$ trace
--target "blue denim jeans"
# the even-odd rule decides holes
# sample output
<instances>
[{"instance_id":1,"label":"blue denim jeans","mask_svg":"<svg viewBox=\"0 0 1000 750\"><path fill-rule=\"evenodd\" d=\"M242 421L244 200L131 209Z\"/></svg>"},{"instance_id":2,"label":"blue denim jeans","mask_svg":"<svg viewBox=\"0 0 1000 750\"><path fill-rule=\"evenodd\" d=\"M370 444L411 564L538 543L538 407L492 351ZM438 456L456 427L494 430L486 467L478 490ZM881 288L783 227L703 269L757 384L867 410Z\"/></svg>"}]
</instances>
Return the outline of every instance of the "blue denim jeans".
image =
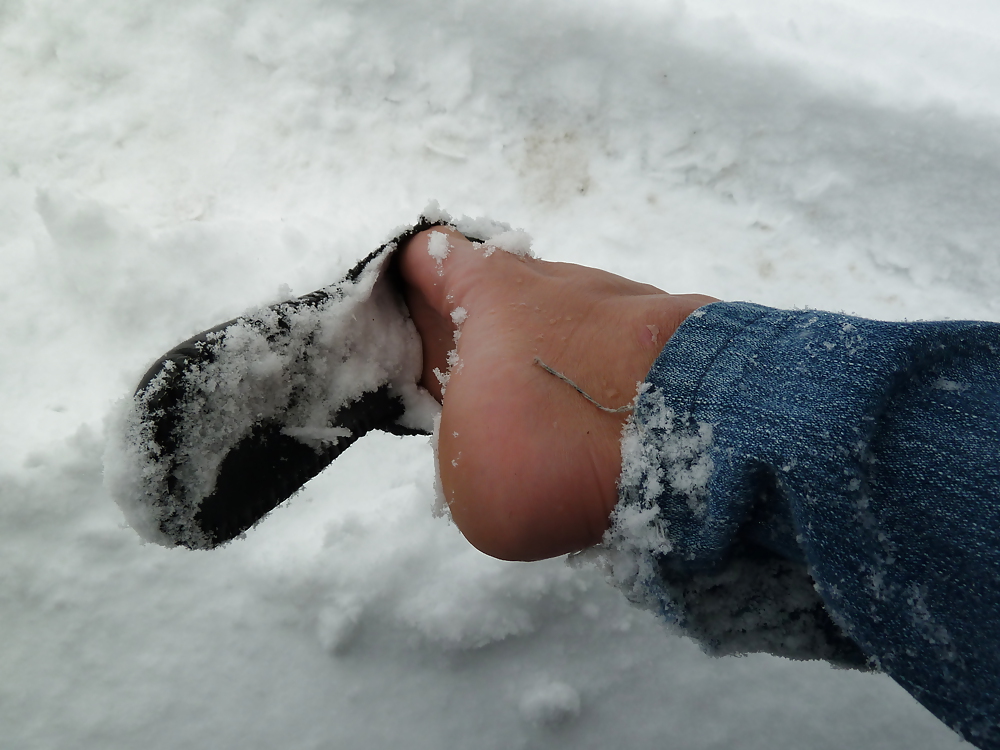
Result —
<instances>
[{"instance_id":1,"label":"blue denim jeans","mask_svg":"<svg viewBox=\"0 0 1000 750\"><path fill-rule=\"evenodd\" d=\"M795 658L817 658L886 672L938 717L979 748L1000 747L1000 325L974 322L888 323L817 311L781 311L744 303L716 303L693 313L670 339L648 375L624 438L620 500L607 541L617 558L613 573L632 596L653 606L715 654L766 651Z\"/></svg>"}]
</instances>

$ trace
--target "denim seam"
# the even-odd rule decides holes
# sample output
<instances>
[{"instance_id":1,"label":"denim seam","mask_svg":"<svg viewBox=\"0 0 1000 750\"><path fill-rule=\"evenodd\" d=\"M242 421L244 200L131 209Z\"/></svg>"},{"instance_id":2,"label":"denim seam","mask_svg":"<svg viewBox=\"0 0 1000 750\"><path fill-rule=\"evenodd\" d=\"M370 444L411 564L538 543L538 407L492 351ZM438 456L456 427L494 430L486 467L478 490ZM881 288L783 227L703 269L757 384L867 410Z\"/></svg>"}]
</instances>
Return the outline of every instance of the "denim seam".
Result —
<instances>
[{"instance_id":1,"label":"denim seam","mask_svg":"<svg viewBox=\"0 0 1000 750\"><path fill-rule=\"evenodd\" d=\"M695 402L697 401L705 379L714 366L721 354L729 348L737 337L745 333L748 328L757 324L764 318L774 314L769 311L765 311L760 313L757 317L743 325L741 328L734 332L721 345L717 347L710 360L706 363L692 392L691 400L688 409L688 414L693 415L695 411Z\"/></svg>"}]
</instances>

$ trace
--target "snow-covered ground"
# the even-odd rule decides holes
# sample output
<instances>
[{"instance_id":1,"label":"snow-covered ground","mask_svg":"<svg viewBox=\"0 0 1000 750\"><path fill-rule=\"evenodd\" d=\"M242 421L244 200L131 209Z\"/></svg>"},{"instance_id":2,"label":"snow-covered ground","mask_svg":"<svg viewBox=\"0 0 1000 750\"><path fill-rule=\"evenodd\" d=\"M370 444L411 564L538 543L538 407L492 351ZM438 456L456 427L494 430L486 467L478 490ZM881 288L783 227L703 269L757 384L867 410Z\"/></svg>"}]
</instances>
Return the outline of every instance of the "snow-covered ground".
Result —
<instances>
[{"instance_id":1,"label":"snow-covered ground","mask_svg":"<svg viewBox=\"0 0 1000 750\"><path fill-rule=\"evenodd\" d=\"M700 0L686 4L664 0L175 0L22 0L0 4L0 415L0 748L74 750L416 748L953 748L960 742L889 679L761 656L712 660L627 603L592 569L555 561L514 565L483 557L431 511L433 471L427 439L368 436L246 538L210 554L143 546L101 488L105 417L156 356L183 338L262 302L324 286L434 198L455 214L488 214L529 230L542 257L592 264L666 288L776 305L830 308L883 318L1000 318L1000 5L970 0Z\"/></svg>"}]
</instances>

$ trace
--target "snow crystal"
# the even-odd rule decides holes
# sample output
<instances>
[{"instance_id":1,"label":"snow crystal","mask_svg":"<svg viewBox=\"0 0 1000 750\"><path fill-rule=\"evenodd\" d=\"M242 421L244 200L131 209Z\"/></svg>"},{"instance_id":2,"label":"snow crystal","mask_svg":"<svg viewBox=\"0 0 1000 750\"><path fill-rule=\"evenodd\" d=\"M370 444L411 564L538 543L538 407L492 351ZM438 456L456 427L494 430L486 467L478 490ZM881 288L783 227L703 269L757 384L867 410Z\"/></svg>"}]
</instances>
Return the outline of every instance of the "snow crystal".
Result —
<instances>
[{"instance_id":1,"label":"snow crystal","mask_svg":"<svg viewBox=\"0 0 1000 750\"><path fill-rule=\"evenodd\" d=\"M452 223L452 218L450 214L441 208L437 200L431 199L421 212L421 216L427 221L431 223ZM461 228L459 231L463 231Z\"/></svg>"},{"instance_id":2,"label":"snow crystal","mask_svg":"<svg viewBox=\"0 0 1000 750\"><path fill-rule=\"evenodd\" d=\"M531 249L532 239L528 233L519 229L505 231L491 236L484 242L484 255L488 257L497 249L522 257L531 258L535 257Z\"/></svg>"},{"instance_id":3,"label":"snow crystal","mask_svg":"<svg viewBox=\"0 0 1000 750\"><path fill-rule=\"evenodd\" d=\"M663 495L682 498L694 512L703 512L708 482L715 464L711 458L712 426L706 423L690 424L686 416L679 416L667 405L663 392L644 382L636 399L640 407L625 424L621 438L622 470L619 482L619 502L612 515L612 522L602 541L610 578L629 595L643 600L657 588L653 582L659 578L656 557L669 554L674 548L659 502Z\"/></svg>"},{"instance_id":4,"label":"snow crystal","mask_svg":"<svg viewBox=\"0 0 1000 750\"><path fill-rule=\"evenodd\" d=\"M449 241L448 235L443 232L434 231L429 235L427 246L427 253L435 260L438 273L438 275L443 275L443 263L450 253L451 249Z\"/></svg>"},{"instance_id":5,"label":"snow crystal","mask_svg":"<svg viewBox=\"0 0 1000 750\"><path fill-rule=\"evenodd\" d=\"M452 311L450 316L456 328L453 334L453 347L446 355L447 369L443 371L436 367L431 370L441 386L441 392L444 397L448 384L453 373L461 371L462 363L458 353L458 343L462 334L461 326L468 319L468 313L466 309L459 306Z\"/></svg>"},{"instance_id":6,"label":"snow crystal","mask_svg":"<svg viewBox=\"0 0 1000 750\"><path fill-rule=\"evenodd\" d=\"M683 497L691 509L698 514L704 513L708 481L714 468L711 452L713 427L710 423L701 422L691 425L687 415L679 416L668 406L663 392L646 384L641 385L639 397L643 405L641 416L635 415L627 422L622 434L622 470L620 485L625 489L635 487L648 507L669 487L675 495Z\"/></svg>"},{"instance_id":7,"label":"snow crystal","mask_svg":"<svg viewBox=\"0 0 1000 750\"><path fill-rule=\"evenodd\" d=\"M450 377L450 370L443 371L437 367L433 367L432 372L441 387L442 396L445 394ZM450 360L455 352L453 349L452 351L448 353L448 359Z\"/></svg>"},{"instance_id":8,"label":"snow crystal","mask_svg":"<svg viewBox=\"0 0 1000 750\"><path fill-rule=\"evenodd\" d=\"M470 238L476 238L484 241L511 230L511 225L496 221L491 218L483 216L475 217L463 216L452 223L458 231Z\"/></svg>"}]
</instances>

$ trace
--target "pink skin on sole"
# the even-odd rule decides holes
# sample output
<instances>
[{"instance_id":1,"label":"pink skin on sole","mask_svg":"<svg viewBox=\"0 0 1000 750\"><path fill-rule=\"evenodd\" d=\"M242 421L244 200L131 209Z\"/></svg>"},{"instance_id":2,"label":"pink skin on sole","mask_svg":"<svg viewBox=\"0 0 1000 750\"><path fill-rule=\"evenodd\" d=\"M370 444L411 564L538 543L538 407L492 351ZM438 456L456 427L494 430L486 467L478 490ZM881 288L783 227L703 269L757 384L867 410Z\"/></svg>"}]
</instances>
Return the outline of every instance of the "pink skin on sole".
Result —
<instances>
[{"instance_id":1,"label":"pink skin on sole","mask_svg":"<svg viewBox=\"0 0 1000 750\"><path fill-rule=\"evenodd\" d=\"M627 414L610 414L589 403L578 391L534 363L536 358L564 374L606 407L628 405L666 340L691 311L716 300L700 295L675 295L595 269L527 258L499 250L489 255L457 232L441 228L416 235L398 255L407 304L424 344L423 385L443 403L439 450L442 487L454 520L470 542L485 553L504 559L535 560L579 550L600 542L617 499L617 481L621 466L620 437ZM448 354L457 345L458 362L451 369L444 396L436 371L448 371ZM449 247L442 263L442 232L446 233ZM461 324L458 342L453 314L457 309Z\"/></svg>"}]
</instances>

